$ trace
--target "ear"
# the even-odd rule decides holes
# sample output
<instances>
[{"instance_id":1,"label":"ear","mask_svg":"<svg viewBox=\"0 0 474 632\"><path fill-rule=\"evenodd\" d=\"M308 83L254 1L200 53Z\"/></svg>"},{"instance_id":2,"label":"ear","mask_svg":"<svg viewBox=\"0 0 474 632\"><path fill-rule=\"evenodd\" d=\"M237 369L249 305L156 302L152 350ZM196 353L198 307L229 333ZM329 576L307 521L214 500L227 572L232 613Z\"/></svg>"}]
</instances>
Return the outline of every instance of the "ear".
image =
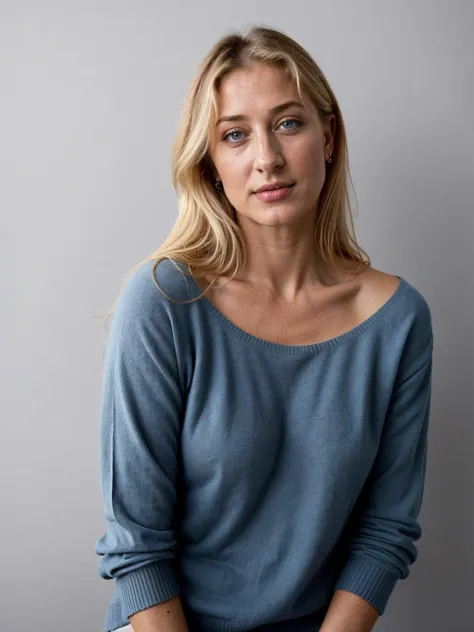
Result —
<instances>
[{"instance_id":1,"label":"ear","mask_svg":"<svg viewBox=\"0 0 474 632\"><path fill-rule=\"evenodd\" d=\"M325 143L324 141L325 150L327 150L330 155L333 153L334 147L334 143L336 131L337 123L336 115L331 113L326 120L324 127L324 133Z\"/></svg>"}]
</instances>

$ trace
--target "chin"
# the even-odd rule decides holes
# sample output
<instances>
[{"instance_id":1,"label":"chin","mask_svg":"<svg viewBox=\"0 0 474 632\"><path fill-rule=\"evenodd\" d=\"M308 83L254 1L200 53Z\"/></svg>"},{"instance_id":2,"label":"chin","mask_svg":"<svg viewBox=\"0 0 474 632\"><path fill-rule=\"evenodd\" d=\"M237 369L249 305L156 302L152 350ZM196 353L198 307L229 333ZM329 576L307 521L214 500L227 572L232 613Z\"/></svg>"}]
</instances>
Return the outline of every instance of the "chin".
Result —
<instances>
[{"instance_id":1,"label":"chin","mask_svg":"<svg viewBox=\"0 0 474 632\"><path fill-rule=\"evenodd\" d=\"M280 203L274 203L270 206L264 207L257 213L252 213L252 218L258 223L269 225L274 225L291 224L300 221L304 215L304 213L299 205L285 203L283 201Z\"/></svg>"}]
</instances>

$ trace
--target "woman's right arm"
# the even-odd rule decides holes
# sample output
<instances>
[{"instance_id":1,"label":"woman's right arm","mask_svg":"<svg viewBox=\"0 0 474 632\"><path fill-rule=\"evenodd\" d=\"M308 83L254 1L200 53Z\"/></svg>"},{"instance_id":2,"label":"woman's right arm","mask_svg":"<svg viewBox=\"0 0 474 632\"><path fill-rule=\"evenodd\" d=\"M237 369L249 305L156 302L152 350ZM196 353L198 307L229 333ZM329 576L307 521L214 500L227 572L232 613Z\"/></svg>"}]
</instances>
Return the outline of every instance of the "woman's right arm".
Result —
<instances>
[{"instance_id":1,"label":"woman's right arm","mask_svg":"<svg viewBox=\"0 0 474 632\"><path fill-rule=\"evenodd\" d=\"M188 632L188 630L181 603L180 597L176 596L170 600L141 611L130 617L129 619L133 632Z\"/></svg>"},{"instance_id":2,"label":"woman's right arm","mask_svg":"<svg viewBox=\"0 0 474 632\"><path fill-rule=\"evenodd\" d=\"M179 598L180 588L173 564L178 553L175 515L180 435L183 413L184 389L179 376L172 306L154 284L149 267L145 266L130 278L119 300L111 322L103 373L100 415L100 451L101 483L104 502L104 516L108 523L106 532L96 543L95 552L100 556L99 575L106 579L114 579L119 593L122 616L133 622L134 632L182 632L187 629Z\"/></svg>"}]
</instances>

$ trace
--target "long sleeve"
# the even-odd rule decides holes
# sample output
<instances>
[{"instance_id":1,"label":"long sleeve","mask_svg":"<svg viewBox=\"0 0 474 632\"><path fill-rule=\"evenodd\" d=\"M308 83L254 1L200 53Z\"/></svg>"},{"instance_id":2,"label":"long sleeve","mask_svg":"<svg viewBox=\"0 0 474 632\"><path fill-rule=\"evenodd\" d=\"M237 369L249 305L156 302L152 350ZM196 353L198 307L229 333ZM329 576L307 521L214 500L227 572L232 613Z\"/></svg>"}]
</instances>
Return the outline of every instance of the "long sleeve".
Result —
<instances>
[{"instance_id":1,"label":"long sleeve","mask_svg":"<svg viewBox=\"0 0 474 632\"><path fill-rule=\"evenodd\" d=\"M104 504L104 517L108 522L107 531L96 543L95 551L99 556L99 575L106 579L115 578L122 597L124 612L127 618L134 613L171 598L179 593L179 586L171 564L177 550L173 519L176 496L177 460L183 398L178 372L172 327L166 298L143 273L137 273L126 285L112 319L105 357L100 408L100 454L101 482Z\"/></svg>"},{"instance_id":2,"label":"long sleeve","mask_svg":"<svg viewBox=\"0 0 474 632\"><path fill-rule=\"evenodd\" d=\"M409 567L417 558L417 549L413 543L421 537L421 529L418 519L423 496L427 458L427 438L430 411L433 339L429 309L426 304L407 339L398 370L388 409L376 458L357 503L351 519L348 539L349 552L346 564L334 588L352 592L369 602L382 614L397 581L408 577Z\"/></svg>"}]
</instances>

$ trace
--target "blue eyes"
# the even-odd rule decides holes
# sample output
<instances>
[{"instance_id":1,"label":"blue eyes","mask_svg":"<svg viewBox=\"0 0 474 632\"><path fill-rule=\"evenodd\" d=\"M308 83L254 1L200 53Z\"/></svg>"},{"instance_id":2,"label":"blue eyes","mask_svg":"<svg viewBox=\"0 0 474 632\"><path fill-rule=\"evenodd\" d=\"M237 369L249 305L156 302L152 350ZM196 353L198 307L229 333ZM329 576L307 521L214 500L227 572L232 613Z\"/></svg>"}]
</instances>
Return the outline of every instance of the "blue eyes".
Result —
<instances>
[{"instance_id":1,"label":"blue eyes","mask_svg":"<svg viewBox=\"0 0 474 632\"><path fill-rule=\"evenodd\" d=\"M282 121L281 125L283 125L285 123L296 123L297 125L301 125L300 121L299 121L296 119L287 119L283 121ZM284 128L287 129L292 129L290 128Z\"/></svg>"},{"instance_id":2,"label":"blue eyes","mask_svg":"<svg viewBox=\"0 0 474 632\"><path fill-rule=\"evenodd\" d=\"M231 137L234 139L229 144L235 144L241 140L241 138L235 138L234 134L235 135L242 134L242 132L238 130L234 130L229 132L224 135L222 140L227 141ZM295 119L286 119L279 125L283 125L287 123L296 123L296 127L295 126L289 127L284 127L285 130L291 131L301 126L303 124L299 120Z\"/></svg>"}]
</instances>

